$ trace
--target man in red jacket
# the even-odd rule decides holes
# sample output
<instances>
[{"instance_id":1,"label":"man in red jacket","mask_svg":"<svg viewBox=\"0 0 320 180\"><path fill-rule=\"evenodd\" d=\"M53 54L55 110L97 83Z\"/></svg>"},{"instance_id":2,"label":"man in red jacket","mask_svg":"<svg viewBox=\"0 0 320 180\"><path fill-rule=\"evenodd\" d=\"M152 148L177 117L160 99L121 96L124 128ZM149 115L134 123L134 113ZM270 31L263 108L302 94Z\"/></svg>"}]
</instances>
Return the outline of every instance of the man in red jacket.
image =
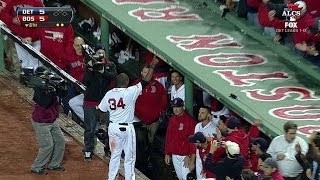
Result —
<instances>
[{"instance_id":1,"label":"man in red jacket","mask_svg":"<svg viewBox=\"0 0 320 180\"><path fill-rule=\"evenodd\" d=\"M21 25L21 23L18 18L16 12L17 8L28 7L30 8L35 7L44 7L43 3L39 0L13 0L9 1L6 7L2 10L1 14L2 18L12 32L20 37L21 37L23 42L29 44L34 48L39 51L40 49L40 42L38 37L35 37L34 30L36 29L32 28L28 28ZM15 44L19 60L20 60L22 69L27 72L33 73L34 70L39 66L41 66L41 63L39 61L26 51L26 50L16 43L17 44Z\"/></svg>"},{"instance_id":2,"label":"man in red jacket","mask_svg":"<svg viewBox=\"0 0 320 180\"><path fill-rule=\"evenodd\" d=\"M172 156L173 163L177 176L181 180L186 178L188 173L195 168L195 160L196 146L188 141L188 137L194 134L194 130L196 122L188 113L184 111L184 101L180 98L175 98L172 102L173 110L174 114L169 120L166 136L165 145L165 163L170 166L170 156Z\"/></svg>"},{"instance_id":3,"label":"man in red jacket","mask_svg":"<svg viewBox=\"0 0 320 180\"><path fill-rule=\"evenodd\" d=\"M149 83L142 91L142 93L138 98L135 105L135 115L140 119L142 123L147 125L148 140L149 144L152 144L157 130L158 128L158 120L160 116L165 110L167 106L167 94L165 89L162 84L157 81L153 78ZM133 84L136 84L142 80L148 73L150 69L150 66L144 66L141 72L142 77L136 80Z\"/></svg>"}]
</instances>

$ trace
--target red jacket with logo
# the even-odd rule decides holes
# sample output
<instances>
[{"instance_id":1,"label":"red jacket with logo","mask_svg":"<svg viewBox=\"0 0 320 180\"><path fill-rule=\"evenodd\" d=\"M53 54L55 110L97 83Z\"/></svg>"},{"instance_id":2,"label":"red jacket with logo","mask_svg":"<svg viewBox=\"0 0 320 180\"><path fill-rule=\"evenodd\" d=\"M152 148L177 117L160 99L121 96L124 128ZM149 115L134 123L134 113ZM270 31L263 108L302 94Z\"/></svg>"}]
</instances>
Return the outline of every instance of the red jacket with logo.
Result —
<instances>
[{"instance_id":1,"label":"red jacket with logo","mask_svg":"<svg viewBox=\"0 0 320 180\"><path fill-rule=\"evenodd\" d=\"M169 120L169 123L167 129L165 145L165 154L172 155L172 154L177 155L190 155L195 154L196 150L196 148L195 144L190 143L188 137L189 139L189 136L194 134L194 129L196 125L196 121L186 112L185 112L180 116L175 116L177 115L172 116Z\"/></svg>"},{"instance_id":2,"label":"red jacket with logo","mask_svg":"<svg viewBox=\"0 0 320 180\"><path fill-rule=\"evenodd\" d=\"M12 0L8 2L6 7L1 11L1 17L13 33L23 38L30 37L32 37L33 42L34 41L40 39L34 36L34 32L35 28L29 28L18 25L12 23L13 18L17 17L16 9L19 7L42 7L44 6L41 0Z\"/></svg>"},{"instance_id":3,"label":"red jacket with logo","mask_svg":"<svg viewBox=\"0 0 320 180\"><path fill-rule=\"evenodd\" d=\"M135 105L135 114L141 121L143 123L148 125L153 123L157 121L162 113L165 111L167 104L167 93L162 84L155 80L151 80L147 86L143 89L141 94L138 98ZM136 84L141 81L141 77L140 79L136 80L133 84Z\"/></svg>"},{"instance_id":4,"label":"red jacket with logo","mask_svg":"<svg viewBox=\"0 0 320 180\"><path fill-rule=\"evenodd\" d=\"M84 59L84 55L77 55L73 47L68 52L67 58L68 64L68 65L70 68L70 75L76 79L81 82L83 82L84 75L85 69Z\"/></svg>"},{"instance_id":5,"label":"red jacket with logo","mask_svg":"<svg viewBox=\"0 0 320 180\"><path fill-rule=\"evenodd\" d=\"M71 25L68 26L63 28L51 27L53 28L39 28L37 34L40 38L41 42L41 49L40 51L54 63L62 69L65 69L68 64L69 61L67 55L67 50L73 50L73 45L74 33L73 29Z\"/></svg>"}]
</instances>

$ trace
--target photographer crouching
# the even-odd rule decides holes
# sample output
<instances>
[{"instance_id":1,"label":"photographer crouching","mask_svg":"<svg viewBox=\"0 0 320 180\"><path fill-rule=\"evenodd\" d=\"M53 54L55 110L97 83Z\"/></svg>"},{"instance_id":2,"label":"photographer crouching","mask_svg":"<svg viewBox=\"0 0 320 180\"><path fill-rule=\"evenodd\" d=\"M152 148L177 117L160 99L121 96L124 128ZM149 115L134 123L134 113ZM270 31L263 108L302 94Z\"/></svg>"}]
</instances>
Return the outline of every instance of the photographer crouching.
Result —
<instances>
[{"instance_id":1,"label":"photographer crouching","mask_svg":"<svg viewBox=\"0 0 320 180\"><path fill-rule=\"evenodd\" d=\"M65 170L63 166L61 166L61 162L63 159L65 148L65 141L64 136L61 130L59 125L56 121L59 115L59 96L63 96L66 92L66 88L65 83L63 79L49 72L47 68L43 66L36 68L34 76L30 77L27 82L27 86L34 88L34 95L33 100L35 103L34 108L32 114L32 124L34 129L36 133L37 140L39 145L39 150L37 156L32 165L31 172L40 175L47 175L46 165L47 165L47 169L57 171L63 171Z\"/></svg>"},{"instance_id":2,"label":"photographer crouching","mask_svg":"<svg viewBox=\"0 0 320 180\"><path fill-rule=\"evenodd\" d=\"M95 132L99 116L99 112L96 108L99 104L105 94L110 88L110 84L115 78L117 74L116 66L113 62L109 61L105 58L105 49L106 48L99 44L95 47L93 55L92 50L86 45L84 48L85 52L85 56L86 68L84 76L84 85L86 86L86 90L84 93L84 100L83 104L84 114L84 127L85 125L84 140L85 147L84 152L84 161L91 161L94 149L95 141ZM104 130L106 129L106 122L100 122ZM105 150L109 151L108 143L101 141L106 145Z\"/></svg>"}]
</instances>

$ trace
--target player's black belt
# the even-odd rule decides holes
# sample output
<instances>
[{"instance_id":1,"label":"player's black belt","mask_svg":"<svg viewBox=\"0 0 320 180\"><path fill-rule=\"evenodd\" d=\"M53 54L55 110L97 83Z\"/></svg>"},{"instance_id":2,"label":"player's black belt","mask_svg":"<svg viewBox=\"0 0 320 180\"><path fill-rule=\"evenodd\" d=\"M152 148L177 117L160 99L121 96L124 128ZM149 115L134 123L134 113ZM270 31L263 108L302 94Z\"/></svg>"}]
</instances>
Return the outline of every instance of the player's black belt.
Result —
<instances>
[{"instance_id":1,"label":"player's black belt","mask_svg":"<svg viewBox=\"0 0 320 180\"><path fill-rule=\"evenodd\" d=\"M118 123L116 124L128 126L130 124L126 123ZM111 120L110 123L113 123Z\"/></svg>"}]
</instances>

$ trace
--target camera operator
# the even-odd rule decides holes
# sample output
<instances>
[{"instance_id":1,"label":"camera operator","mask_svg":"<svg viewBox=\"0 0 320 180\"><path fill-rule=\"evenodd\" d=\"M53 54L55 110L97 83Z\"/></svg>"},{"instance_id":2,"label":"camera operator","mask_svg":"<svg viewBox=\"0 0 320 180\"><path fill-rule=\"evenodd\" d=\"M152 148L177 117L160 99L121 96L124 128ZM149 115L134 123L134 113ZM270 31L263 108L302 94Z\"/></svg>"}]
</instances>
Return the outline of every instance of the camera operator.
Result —
<instances>
[{"instance_id":1,"label":"camera operator","mask_svg":"<svg viewBox=\"0 0 320 180\"><path fill-rule=\"evenodd\" d=\"M48 170L61 171L65 171L64 167L60 164L63 159L65 148L65 141L64 136L61 130L59 124L55 121L58 117L59 113L59 103L58 96L63 96L66 91L66 87L59 84L55 84L49 80L44 78L47 74L49 70L42 66L37 68L35 72L39 82L45 82L42 80L46 80L46 83L42 86L37 85L33 86L34 91L34 95L33 100L35 103L34 108L32 114L32 124L34 129L36 133L37 140L39 145L39 149L38 154L32 165L31 172L40 175L46 175L47 173L45 167L47 163Z\"/></svg>"},{"instance_id":2,"label":"camera operator","mask_svg":"<svg viewBox=\"0 0 320 180\"><path fill-rule=\"evenodd\" d=\"M94 48L95 54L90 60L86 59L87 64L84 77L84 84L87 88L84 94L84 101L83 105L84 113L84 124L85 128L84 137L84 142L85 146L84 153L84 161L91 161L94 149L95 139L95 131L97 123L98 118L99 118L98 114L99 112L96 108L106 93L110 88L110 82L115 79L116 75L117 75L116 66L113 62L109 61L105 58L105 49L106 48L99 44ZM105 125L103 129L106 129Z\"/></svg>"}]
</instances>

